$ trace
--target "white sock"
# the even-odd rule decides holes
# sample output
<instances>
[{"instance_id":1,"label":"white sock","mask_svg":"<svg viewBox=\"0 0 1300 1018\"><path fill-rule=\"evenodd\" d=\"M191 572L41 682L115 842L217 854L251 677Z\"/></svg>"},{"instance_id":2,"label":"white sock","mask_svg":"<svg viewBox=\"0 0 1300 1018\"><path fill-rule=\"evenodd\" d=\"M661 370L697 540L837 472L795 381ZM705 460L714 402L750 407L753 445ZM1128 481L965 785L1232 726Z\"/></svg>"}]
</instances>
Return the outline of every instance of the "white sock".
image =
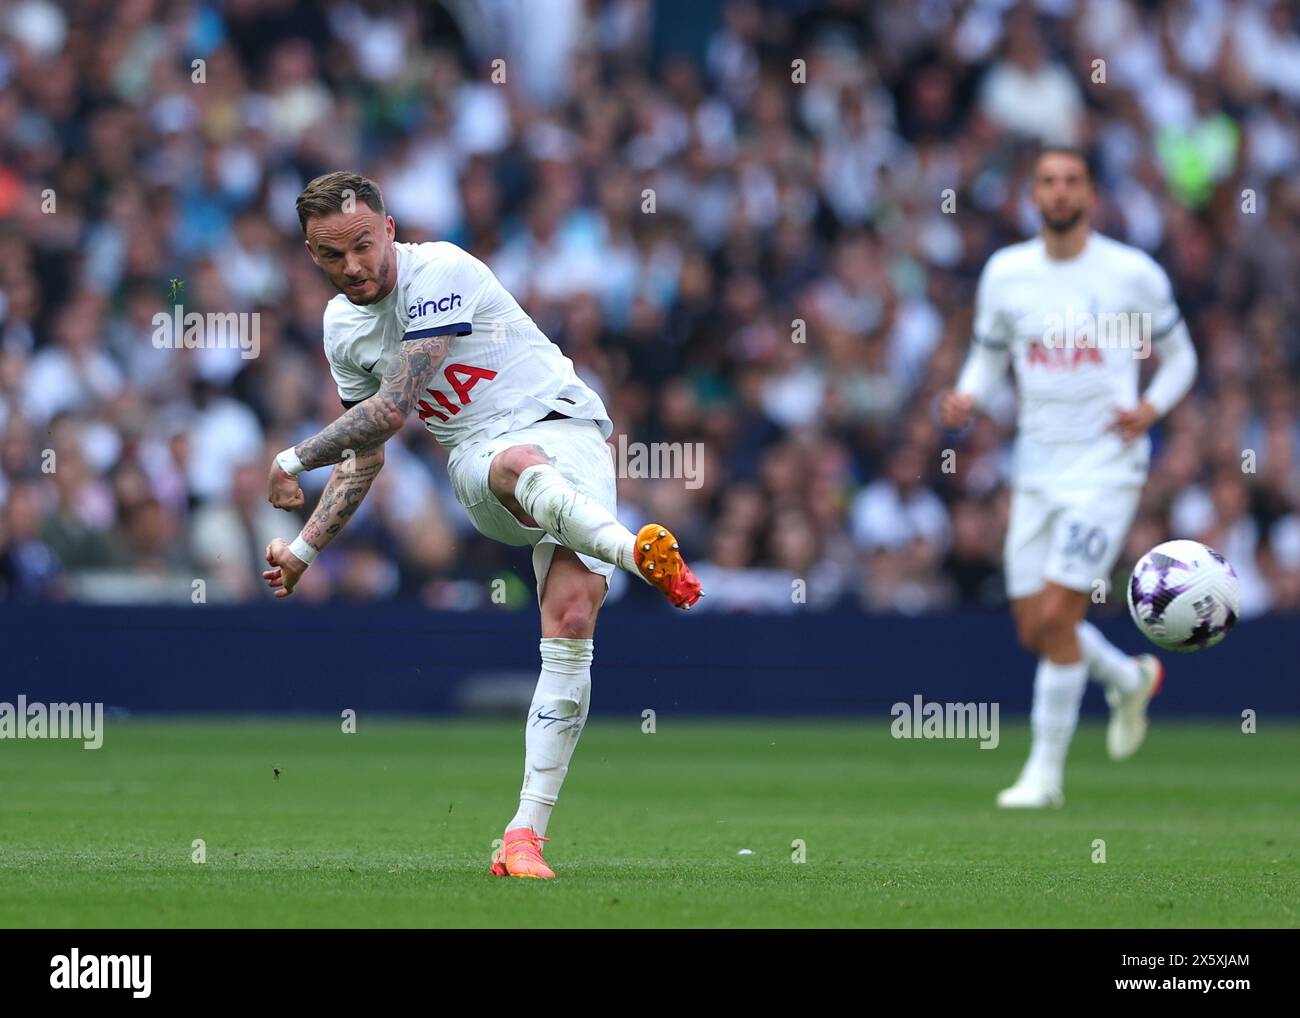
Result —
<instances>
[{"instance_id":1,"label":"white sock","mask_svg":"<svg viewBox=\"0 0 1300 1018\"><path fill-rule=\"evenodd\" d=\"M1026 773L1035 773L1044 780L1059 787L1062 783L1064 764L1071 739L1077 724L1081 701L1087 679L1087 665L1082 661L1065 664L1054 663L1041 657L1036 671L1031 715L1032 747L1025 769Z\"/></svg>"},{"instance_id":2,"label":"white sock","mask_svg":"<svg viewBox=\"0 0 1300 1018\"><path fill-rule=\"evenodd\" d=\"M549 822L550 816L554 803L544 803L521 798L517 813L507 826L507 830L523 827L530 827L538 836L543 836Z\"/></svg>"},{"instance_id":3,"label":"white sock","mask_svg":"<svg viewBox=\"0 0 1300 1018\"><path fill-rule=\"evenodd\" d=\"M1123 692L1134 692L1140 687L1141 675L1137 661L1121 651L1108 641L1091 622L1081 621L1076 630L1081 650L1091 675L1104 686L1116 688Z\"/></svg>"},{"instance_id":4,"label":"white sock","mask_svg":"<svg viewBox=\"0 0 1300 1018\"><path fill-rule=\"evenodd\" d=\"M540 642L542 668L526 724L526 758L519 810L506 829L529 825L537 835L543 837L588 712L591 685L590 674L594 643L591 639L544 638Z\"/></svg>"},{"instance_id":5,"label":"white sock","mask_svg":"<svg viewBox=\"0 0 1300 1018\"><path fill-rule=\"evenodd\" d=\"M565 547L615 565L639 575L633 555L635 536L626 528L600 503L575 489L553 465L537 463L521 472L515 491L515 497L528 514L548 533Z\"/></svg>"}]
</instances>

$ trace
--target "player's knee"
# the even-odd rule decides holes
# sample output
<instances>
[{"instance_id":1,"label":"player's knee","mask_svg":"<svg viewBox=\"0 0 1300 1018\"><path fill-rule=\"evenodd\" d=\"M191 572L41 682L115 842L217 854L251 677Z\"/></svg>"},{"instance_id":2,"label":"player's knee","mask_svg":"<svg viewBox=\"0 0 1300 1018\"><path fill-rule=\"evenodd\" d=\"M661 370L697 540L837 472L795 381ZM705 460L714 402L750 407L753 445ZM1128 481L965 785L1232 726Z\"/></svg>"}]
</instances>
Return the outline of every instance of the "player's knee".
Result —
<instances>
[{"instance_id":1,"label":"player's knee","mask_svg":"<svg viewBox=\"0 0 1300 1018\"><path fill-rule=\"evenodd\" d=\"M576 581L573 575L553 566L552 573L547 579L542 600L543 637L583 640L591 638L594 633L596 617L600 602L594 596L593 585Z\"/></svg>"},{"instance_id":2,"label":"player's knee","mask_svg":"<svg viewBox=\"0 0 1300 1018\"><path fill-rule=\"evenodd\" d=\"M503 450L494 457L491 468L492 477L500 488L509 491L513 491L522 472L531 466L550 462L541 448L534 445L515 445Z\"/></svg>"},{"instance_id":3,"label":"player's knee","mask_svg":"<svg viewBox=\"0 0 1300 1018\"><path fill-rule=\"evenodd\" d=\"M596 609L584 595L572 595L557 606L554 620L555 636L570 639L588 639L594 634Z\"/></svg>"}]
</instances>

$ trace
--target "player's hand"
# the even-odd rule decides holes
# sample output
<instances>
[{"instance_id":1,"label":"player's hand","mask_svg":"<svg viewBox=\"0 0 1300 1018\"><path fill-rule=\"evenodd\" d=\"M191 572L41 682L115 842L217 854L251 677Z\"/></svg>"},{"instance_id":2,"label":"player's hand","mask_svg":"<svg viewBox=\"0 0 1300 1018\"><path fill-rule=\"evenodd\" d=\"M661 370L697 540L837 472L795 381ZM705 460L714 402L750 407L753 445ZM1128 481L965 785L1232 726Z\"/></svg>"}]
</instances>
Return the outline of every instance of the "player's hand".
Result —
<instances>
[{"instance_id":1,"label":"player's hand","mask_svg":"<svg viewBox=\"0 0 1300 1018\"><path fill-rule=\"evenodd\" d=\"M972 394L958 392L954 390L944 394L940 406L940 414L943 425L947 428L953 430L964 428L969 421L974 407L974 398Z\"/></svg>"},{"instance_id":2,"label":"player's hand","mask_svg":"<svg viewBox=\"0 0 1300 1018\"><path fill-rule=\"evenodd\" d=\"M267 548L266 558L271 567L262 574L277 598L283 598L291 595L296 585L307 568L307 564L303 562L289 550L289 544L283 538L274 538Z\"/></svg>"},{"instance_id":3,"label":"player's hand","mask_svg":"<svg viewBox=\"0 0 1300 1018\"><path fill-rule=\"evenodd\" d=\"M1133 410L1116 410L1108 429L1118 434L1126 442L1131 442L1145 434L1158 418L1157 411L1144 399Z\"/></svg>"},{"instance_id":4,"label":"player's hand","mask_svg":"<svg viewBox=\"0 0 1300 1018\"><path fill-rule=\"evenodd\" d=\"M304 502L304 495L300 487L297 476L286 473L277 462L272 461L268 482L268 500L274 507L285 510L293 510L301 507Z\"/></svg>"}]
</instances>

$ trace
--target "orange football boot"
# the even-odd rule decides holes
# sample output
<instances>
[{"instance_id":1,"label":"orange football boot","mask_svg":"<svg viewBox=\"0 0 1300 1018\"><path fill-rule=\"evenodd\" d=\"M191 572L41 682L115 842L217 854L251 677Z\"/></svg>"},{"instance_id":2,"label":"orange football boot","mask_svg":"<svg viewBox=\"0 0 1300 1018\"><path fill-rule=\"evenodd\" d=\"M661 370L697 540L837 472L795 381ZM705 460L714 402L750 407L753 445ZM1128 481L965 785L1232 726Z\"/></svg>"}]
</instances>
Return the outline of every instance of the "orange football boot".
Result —
<instances>
[{"instance_id":1,"label":"orange football boot","mask_svg":"<svg viewBox=\"0 0 1300 1018\"><path fill-rule=\"evenodd\" d=\"M545 879L554 878L555 874L544 861L541 852L541 843L551 839L539 836L529 827L518 827L505 832L502 845L493 861L491 869L492 875L500 877L536 878Z\"/></svg>"},{"instance_id":2,"label":"orange football boot","mask_svg":"<svg viewBox=\"0 0 1300 1018\"><path fill-rule=\"evenodd\" d=\"M681 556L676 539L666 528L656 524L647 524L638 530L634 552L635 561L642 578L665 594L674 606L687 610L703 596L700 583Z\"/></svg>"}]
</instances>

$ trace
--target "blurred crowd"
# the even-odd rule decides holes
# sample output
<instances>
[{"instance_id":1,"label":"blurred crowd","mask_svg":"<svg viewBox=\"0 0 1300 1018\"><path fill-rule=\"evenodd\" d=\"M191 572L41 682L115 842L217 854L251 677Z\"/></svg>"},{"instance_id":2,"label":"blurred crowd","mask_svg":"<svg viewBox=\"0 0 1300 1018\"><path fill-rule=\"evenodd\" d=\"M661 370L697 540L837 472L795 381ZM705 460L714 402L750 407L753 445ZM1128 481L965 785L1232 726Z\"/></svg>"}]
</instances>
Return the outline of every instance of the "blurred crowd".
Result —
<instances>
[{"instance_id":1,"label":"blurred crowd","mask_svg":"<svg viewBox=\"0 0 1300 1018\"><path fill-rule=\"evenodd\" d=\"M651 518L673 524L718 611L842 606L915 613L957 606L1000 607L1013 394L959 436L938 426L935 399L954 380L968 349L975 281L991 251L1037 232L1026 179L1039 143L1076 143L1095 157L1102 232L1149 250L1169 272L1201 359L1195 390L1156 430L1152 476L1120 570L1161 539L1192 536L1223 550L1242 578L1244 613L1300 610L1300 496L1296 415L1300 357L1296 263L1300 248L1300 4L1278 0L961 0L683 3L484 0L480 2L13 0L0 12L0 599L112 601L258 600L264 545L302 524L265 503L265 475L275 451L309 436L342 411L321 348L321 311L332 293L304 251L293 199L317 173L348 167L378 179L402 241L448 239L481 256L602 397L626 441L700 444L703 483L622 477L619 512L631 528ZM501 589L521 608L534 603L527 555L479 538L451 496L443 453L416 420L395 440L371 497L298 588L301 599L405 597L448 609L487 605ZM184 310L259 313L258 357L232 349L159 349L153 316ZM637 600L651 591L620 576L611 596ZM328 471L303 475L310 506Z\"/></svg>"}]
</instances>

